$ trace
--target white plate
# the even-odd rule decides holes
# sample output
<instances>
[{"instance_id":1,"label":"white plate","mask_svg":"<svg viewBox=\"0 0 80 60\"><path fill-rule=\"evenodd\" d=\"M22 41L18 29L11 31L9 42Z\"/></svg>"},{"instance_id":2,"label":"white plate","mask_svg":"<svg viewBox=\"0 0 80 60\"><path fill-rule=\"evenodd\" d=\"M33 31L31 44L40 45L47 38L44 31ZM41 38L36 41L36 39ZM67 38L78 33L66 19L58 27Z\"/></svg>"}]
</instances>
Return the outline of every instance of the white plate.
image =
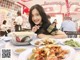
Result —
<instances>
[{"instance_id":1,"label":"white plate","mask_svg":"<svg viewBox=\"0 0 80 60\"><path fill-rule=\"evenodd\" d=\"M71 51L67 54L65 59L63 60L74 60L74 56L76 52L75 51L72 47L68 46L62 46L61 45L62 49ZM27 60L27 59L32 52L32 51L31 47L30 49L28 49L20 54L18 60Z\"/></svg>"},{"instance_id":2,"label":"white plate","mask_svg":"<svg viewBox=\"0 0 80 60\"><path fill-rule=\"evenodd\" d=\"M35 44L37 41L41 42L38 44L41 45L40 43L43 43L40 41L43 39L36 39L34 40L33 40L29 43L34 46L39 46Z\"/></svg>"},{"instance_id":3,"label":"white plate","mask_svg":"<svg viewBox=\"0 0 80 60\"><path fill-rule=\"evenodd\" d=\"M80 53L76 53L75 56L74 60L80 60Z\"/></svg>"},{"instance_id":4,"label":"white plate","mask_svg":"<svg viewBox=\"0 0 80 60\"><path fill-rule=\"evenodd\" d=\"M46 40L47 38L42 38L44 39L36 39L31 41L30 44L36 46L40 46L46 44L41 40ZM53 42L55 44L59 41L57 40L52 38L48 38L49 39L52 41L52 40L56 42ZM34 43L39 42L39 44L37 45Z\"/></svg>"},{"instance_id":5,"label":"white plate","mask_svg":"<svg viewBox=\"0 0 80 60\"><path fill-rule=\"evenodd\" d=\"M68 38L66 39L60 40L60 43L64 45L66 45L64 43L65 41L69 41L70 39L74 39L73 40L78 42L79 44L80 42L80 38ZM80 47L72 47L76 50L80 50Z\"/></svg>"},{"instance_id":6,"label":"white plate","mask_svg":"<svg viewBox=\"0 0 80 60\"><path fill-rule=\"evenodd\" d=\"M13 52L18 55L28 49L25 47L18 47L14 49Z\"/></svg>"}]
</instances>

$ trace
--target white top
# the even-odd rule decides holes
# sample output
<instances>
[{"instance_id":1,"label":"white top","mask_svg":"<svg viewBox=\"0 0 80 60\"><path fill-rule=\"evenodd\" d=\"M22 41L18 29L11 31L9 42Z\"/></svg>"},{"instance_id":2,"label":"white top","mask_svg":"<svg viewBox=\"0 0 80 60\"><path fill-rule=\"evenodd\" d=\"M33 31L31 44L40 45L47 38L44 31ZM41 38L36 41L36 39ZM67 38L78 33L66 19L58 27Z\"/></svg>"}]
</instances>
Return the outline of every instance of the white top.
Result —
<instances>
[{"instance_id":1,"label":"white top","mask_svg":"<svg viewBox=\"0 0 80 60\"><path fill-rule=\"evenodd\" d=\"M66 20L62 22L61 27L62 29L63 27L63 31L76 31L76 26L74 22L70 20Z\"/></svg>"},{"instance_id":2,"label":"white top","mask_svg":"<svg viewBox=\"0 0 80 60\"><path fill-rule=\"evenodd\" d=\"M15 21L17 25L22 25L23 21L23 20L21 16L17 16L19 17L16 17Z\"/></svg>"},{"instance_id":3,"label":"white top","mask_svg":"<svg viewBox=\"0 0 80 60\"><path fill-rule=\"evenodd\" d=\"M1 31L7 31L7 25L3 25L5 24L1 25Z\"/></svg>"},{"instance_id":4,"label":"white top","mask_svg":"<svg viewBox=\"0 0 80 60\"><path fill-rule=\"evenodd\" d=\"M1 31L8 31L6 30L11 29L11 26L6 24L2 24L1 27Z\"/></svg>"}]
</instances>

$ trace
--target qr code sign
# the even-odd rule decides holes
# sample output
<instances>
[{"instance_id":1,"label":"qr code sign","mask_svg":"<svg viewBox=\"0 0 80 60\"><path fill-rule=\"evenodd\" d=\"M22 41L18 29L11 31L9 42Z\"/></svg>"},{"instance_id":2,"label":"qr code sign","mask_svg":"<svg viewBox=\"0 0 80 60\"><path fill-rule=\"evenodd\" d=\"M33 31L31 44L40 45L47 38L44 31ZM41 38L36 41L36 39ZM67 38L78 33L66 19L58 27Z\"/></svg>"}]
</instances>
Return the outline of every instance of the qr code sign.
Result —
<instances>
[{"instance_id":1,"label":"qr code sign","mask_svg":"<svg viewBox=\"0 0 80 60\"><path fill-rule=\"evenodd\" d=\"M11 56L11 50L9 49L2 49L2 58L10 58Z\"/></svg>"}]
</instances>

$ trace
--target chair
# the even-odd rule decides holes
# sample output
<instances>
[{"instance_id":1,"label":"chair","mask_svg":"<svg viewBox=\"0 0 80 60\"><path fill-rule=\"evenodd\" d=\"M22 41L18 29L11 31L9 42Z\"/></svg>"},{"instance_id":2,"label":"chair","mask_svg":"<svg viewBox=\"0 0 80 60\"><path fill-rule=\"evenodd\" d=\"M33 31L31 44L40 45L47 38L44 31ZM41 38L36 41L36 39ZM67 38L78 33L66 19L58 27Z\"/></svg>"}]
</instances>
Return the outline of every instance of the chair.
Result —
<instances>
[{"instance_id":1,"label":"chair","mask_svg":"<svg viewBox=\"0 0 80 60\"><path fill-rule=\"evenodd\" d=\"M77 38L78 33L75 31L68 31L64 32L68 35L68 38Z\"/></svg>"}]
</instances>

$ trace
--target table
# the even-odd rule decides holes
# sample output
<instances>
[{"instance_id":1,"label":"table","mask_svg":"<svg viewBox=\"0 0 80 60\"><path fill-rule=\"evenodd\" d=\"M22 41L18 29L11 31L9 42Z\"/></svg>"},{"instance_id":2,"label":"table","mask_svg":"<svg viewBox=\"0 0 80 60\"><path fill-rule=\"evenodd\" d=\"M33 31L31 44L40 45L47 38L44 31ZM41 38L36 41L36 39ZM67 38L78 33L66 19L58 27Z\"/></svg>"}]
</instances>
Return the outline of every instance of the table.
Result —
<instances>
[{"instance_id":1,"label":"table","mask_svg":"<svg viewBox=\"0 0 80 60\"><path fill-rule=\"evenodd\" d=\"M1 57L0 55L0 60L18 60L19 55L17 55L14 53L14 49L18 47L26 47L28 49L29 48L33 48L35 47L31 45L27 46L15 46L10 43L11 42L6 42L6 44L4 48L5 49L10 49L11 51L11 58L8 58L4 59L6 58L1 58ZM80 56L80 50L76 50L76 52L75 57L79 60L80 60L80 58L77 58L77 56ZM80 38L79 37L79 39L80 39Z\"/></svg>"},{"instance_id":2,"label":"table","mask_svg":"<svg viewBox=\"0 0 80 60\"><path fill-rule=\"evenodd\" d=\"M14 53L14 49L18 47L26 47L28 49L29 48L33 48L34 46L29 45L31 46L15 46L10 43L11 42L6 42L6 44L4 48L1 49L10 49L11 51L11 58L6 58L8 59L3 58L2 59L0 55L0 60L18 60L18 56L20 56Z\"/></svg>"}]
</instances>

